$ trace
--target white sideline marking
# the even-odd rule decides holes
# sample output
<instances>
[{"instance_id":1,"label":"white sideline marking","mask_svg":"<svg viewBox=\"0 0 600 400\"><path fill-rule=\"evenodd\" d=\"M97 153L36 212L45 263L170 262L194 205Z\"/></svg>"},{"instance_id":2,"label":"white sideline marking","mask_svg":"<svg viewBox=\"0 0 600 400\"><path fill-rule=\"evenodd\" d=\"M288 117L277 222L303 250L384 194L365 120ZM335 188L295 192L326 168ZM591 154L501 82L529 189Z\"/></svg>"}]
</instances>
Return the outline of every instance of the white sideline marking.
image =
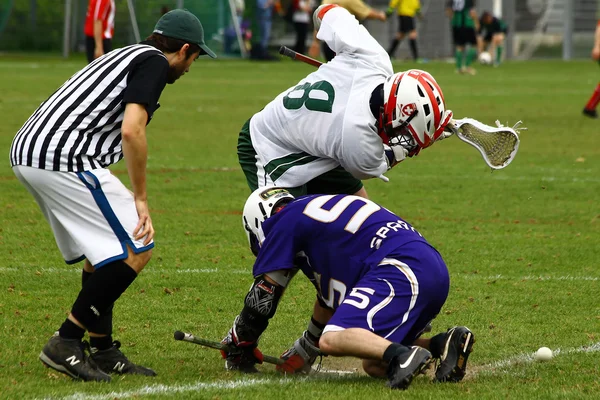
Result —
<instances>
[{"instance_id":1,"label":"white sideline marking","mask_svg":"<svg viewBox=\"0 0 600 400\"><path fill-rule=\"evenodd\" d=\"M479 373L485 373L492 374L496 372L496 370L501 370L505 368L510 367L516 364L531 363L535 361L535 353L523 353L516 356L486 364L478 368L478 372L476 372L472 375L476 375ZM599 342L586 346L581 346L576 348L560 349L553 350L553 356L556 357L562 354L568 355L569 354L600 352L600 342Z\"/></svg>"},{"instance_id":2,"label":"white sideline marking","mask_svg":"<svg viewBox=\"0 0 600 400\"><path fill-rule=\"evenodd\" d=\"M565 275L560 276L542 275L530 275L513 277L500 274L494 275L485 275L465 273L455 273L451 274L452 278L458 278L470 280L482 280L489 281L498 280L533 281L599 281L600 277ZM251 268L245 269L237 269L231 270L227 268L191 268L167 270L151 267L143 270L143 274L162 274L166 275L173 274L215 274L220 273L248 275L252 274ZM80 274L82 269L65 266L64 268L54 267L35 267L26 266L22 267L0 267L0 273L17 272L29 272L34 273L36 272L54 274L61 274L65 273Z\"/></svg>"},{"instance_id":3,"label":"white sideline marking","mask_svg":"<svg viewBox=\"0 0 600 400\"><path fill-rule=\"evenodd\" d=\"M202 274L222 273L233 274L245 274L252 275L252 269L250 268L246 270L240 269L235 270L212 268L193 269L193 268L169 270L154 268L147 268L149 269L144 269L143 274L162 274L167 275L172 273L183 274L191 273ZM33 273L38 272L42 273L57 274L70 273L77 274L81 274L81 268L75 268L67 266L63 268L53 267L43 267L41 268L25 266L20 268L14 267L0 267L0 273L5 272L29 272Z\"/></svg>"},{"instance_id":4,"label":"white sideline marking","mask_svg":"<svg viewBox=\"0 0 600 400\"><path fill-rule=\"evenodd\" d=\"M522 281L526 280L531 281L596 281L600 280L600 277L586 276L575 276L569 275L561 276L539 275L530 275L518 277L514 277L506 276L500 274L496 275L487 275L487 276L475 274L459 274L451 274L452 277L457 277L465 279L469 279L490 280L517 280Z\"/></svg>"},{"instance_id":5,"label":"white sideline marking","mask_svg":"<svg viewBox=\"0 0 600 400\"><path fill-rule=\"evenodd\" d=\"M237 389L264 384L272 385L277 384L284 385L297 380L285 379L272 380L268 379L251 379L247 380L242 380L214 382L209 383L203 382L198 382L190 384L176 385L165 385L161 384L144 386L138 389L118 392L114 391L109 393L101 394L89 394L82 392L76 393L63 397L45 397L45 399L76 400L95 400L118 399L145 396L146 395L161 395L159 394L169 395L207 390Z\"/></svg>"},{"instance_id":6,"label":"white sideline marking","mask_svg":"<svg viewBox=\"0 0 600 400\"><path fill-rule=\"evenodd\" d=\"M147 395L172 395L178 393L183 393L215 389L221 390L236 389L265 384L271 385L276 384L283 385L293 382L297 382L297 379L287 379L283 378L274 380L268 379L259 379L239 380L227 382L222 381L209 383L203 382L181 385L150 385L128 391L114 392L103 394L87 394L82 392L62 397L47 397L44 399L71 400L95 400L116 399L136 397ZM525 353L505 359L497 361L474 368L477 370L469 374L471 378L475 377L479 374L487 374L504 373L504 369L512 366L516 364L527 363L532 363L534 360L534 353ZM564 354L571 354L600 352L600 341L589 346L581 346L576 348L560 349L553 350L554 357ZM322 369L321 372L343 375L355 374L358 371L340 370L334 370ZM307 381L311 378L305 378Z\"/></svg>"}]
</instances>

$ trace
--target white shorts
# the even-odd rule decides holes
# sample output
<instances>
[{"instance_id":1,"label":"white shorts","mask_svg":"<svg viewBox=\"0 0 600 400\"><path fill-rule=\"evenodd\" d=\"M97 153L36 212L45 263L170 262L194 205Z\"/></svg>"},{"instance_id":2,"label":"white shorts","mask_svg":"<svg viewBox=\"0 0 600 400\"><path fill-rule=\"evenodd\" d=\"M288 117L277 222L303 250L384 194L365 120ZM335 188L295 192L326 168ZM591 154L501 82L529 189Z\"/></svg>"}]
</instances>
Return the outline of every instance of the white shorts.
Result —
<instances>
[{"instance_id":1,"label":"white shorts","mask_svg":"<svg viewBox=\"0 0 600 400\"><path fill-rule=\"evenodd\" d=\"M77 173L50 171L24 166L14 166L12 171L33 196L52 229L58 246L67 264L73 264L87 258L92 265L97 268L113 261L127 258L127 245L137 254L155 247L153 242L144 247L143 240L134 240L133 232L139 220L133 196L129 190L107 169L99 169Z\"/></svg>"}]
</instances>

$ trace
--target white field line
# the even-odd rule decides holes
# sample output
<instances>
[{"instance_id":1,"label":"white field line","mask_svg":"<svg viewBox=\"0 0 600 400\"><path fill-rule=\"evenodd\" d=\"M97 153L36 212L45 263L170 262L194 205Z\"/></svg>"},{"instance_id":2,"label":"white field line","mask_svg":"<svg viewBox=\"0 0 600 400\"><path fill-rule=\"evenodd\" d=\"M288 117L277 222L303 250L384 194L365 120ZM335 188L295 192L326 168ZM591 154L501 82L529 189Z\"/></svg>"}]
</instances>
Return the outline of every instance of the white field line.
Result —
<instances>
[{"instance_id":1,"label":"white field line","mask_svg":"<svg viewBox=\"0 0 600 400\"><path fill-rule=\"evenodd\" d=\"M123 391L115 391L103 394L89 394L81 392L63 397L45 397L45 399L76 400L92 400L119 399L137 397L149 395L171 395L208 390L230 390L241 389L247 387L265 384L272 385L278 384L283 385L290 383L292 379L279 379L275 380L269 379L249 379L247 380L224 381L216 382L197 382L189 384L175 385L166 385L160 384L143 386L138 389Z\"/></svg>"},{"instance_id":2,"label":"white field line","mask_svg":"<svg viewBox=\"0 0 600 400\"><path fill-rule=\"evenodd\" d=\"M562 275L563 276L541 275L529 275L513 277L500 274L494 275L466 274L464 273L455 273L450 276L454 279L479 280L489 281L498 280L521 281L600 281L600 277L590 276ZM158 267L156 268L151 267L144 269L143 274L219 274L219 273L248 275L251 276L252 270L250 265L248 269L208 268L194 268L172 269L166 270ZM39 272L42 274L80 274L82 269L65 266L64 268L58 267L35 267L25 266L23 267L0 267L0 274L3 273L17 272L21 273L26 272Z\"/></svg>"},{"instance_id":3,"label":"white field line","mask_svg":"<svg viewBox=\"0 0 600 400\"><path fill-rule=\"evenodd\" d=\"M75 400L104 400L130 398L135 398L147 395L166 395L166 396L206 390L232 390L261 385L283 385L293 382L297 382L297 379L284 379L256 379L214 382L209 383L203 382L198 382L190 384L176 385L165 385L161 384L144 386L138 389L118 392L116 391L104 394L88 394L80 392L63 397L46 397L46 399ZM475 371L468 375L471 379L481 374L491 374L504 373L506 368L519 364L534 363L534 354L525 353L508 358L480 366L475 366ZM560 348L553 351L555 357L565 354L591 353L600 352L600 341L589 346L581 346L576 348L560 349ZM321 369L321 373L335 374L340 376L344 375L357 374L357 371Z\"/></svg>"},{"instance_id":4,"label":"white field line","mask_svg":"<svg viewBox=\"0 0 600 400\"><path fill-rule=\"evenodd\" d=\"M512 357L476 367L476 372L471 375L486 374L494 374L500 372L509 367L519 364L525 364L535 362L535 353L523 353ZM582 346L575 348L560 349L560 348L553 350L553 358L563 354L565 355L583 353L591 353L600 352L600 342L599 342L586 346Z\"/></svg>"}]
</instances>

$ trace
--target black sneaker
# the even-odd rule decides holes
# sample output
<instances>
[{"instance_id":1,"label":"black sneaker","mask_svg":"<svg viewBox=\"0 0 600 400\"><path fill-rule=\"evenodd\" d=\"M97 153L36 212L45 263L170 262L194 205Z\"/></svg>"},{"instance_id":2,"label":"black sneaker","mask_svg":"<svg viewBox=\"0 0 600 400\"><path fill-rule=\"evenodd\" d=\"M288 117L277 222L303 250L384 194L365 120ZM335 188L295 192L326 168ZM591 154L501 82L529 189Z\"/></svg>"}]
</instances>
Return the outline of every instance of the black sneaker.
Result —
<instances>
[{"instance_id":1,"label":"black sneaker","mask_svg":"<svg viewBox=\"0 0 600 400\"><path fill-rule=\"evenodd\" d=\"M596 110L595 109L591 110L584 108L582 112L585 116L587 116L591 118L597 119L598 118L598 114Z\"/></svg>"},{"instance_id":2,"label":"black sneaker","mask_svg":"<svg viewBox=\"0 0 600 400\"><path fill-rule=\"evenodd\" d=\"M88 347L87 343L77 339L67 339L60 337L57 333L47 342L39 356L43 364L75 379L80 379L84 381L101 381L108 382L112 379L109 375L98 369L98 368L85 352L86 347Z\"/></svg>"},{"instance_id":3,"label":"black sneaker","mask_svg":"<svg viewBox=\"0 0 600 400\"><path fill-rule=\"evenodd\" d=\"M440 363L437 368L435 374L435 381L440 382L458 382L462 380L465 375L468 357L472 351L473 345L475 341L473 333L467 327L455 327L447 330L444 348L440 359Z\"/></svg>"},{"instance_id":4,"label":"black sneaker","mask_svg":"<svg viewBox=\"0 0 600 400\"><path fill-rule=\"evenodd\" d=\"M104 350L98 350L92 347L91 350L91 357L101 370L107 373L128 374L135 374L149 376L156 376L157 374L154 370L132 363L119 349L122 344L118 341L114 341L111 348Z\"/></svg>"},{"instance_id":5,"label":"black sneaker","mask_svg":"<svg viewBox=\"0 0 600 400\"><path fill-rule=\"evenodd\" d=\"M394 358L389 364L387 373L389 380L388 384L391 388L398 389L407 389L415 376L422 372L428 367L432 360L431 353L427 350L418 346L411 346L409 350Z\"/></svg>"}]
</instances>

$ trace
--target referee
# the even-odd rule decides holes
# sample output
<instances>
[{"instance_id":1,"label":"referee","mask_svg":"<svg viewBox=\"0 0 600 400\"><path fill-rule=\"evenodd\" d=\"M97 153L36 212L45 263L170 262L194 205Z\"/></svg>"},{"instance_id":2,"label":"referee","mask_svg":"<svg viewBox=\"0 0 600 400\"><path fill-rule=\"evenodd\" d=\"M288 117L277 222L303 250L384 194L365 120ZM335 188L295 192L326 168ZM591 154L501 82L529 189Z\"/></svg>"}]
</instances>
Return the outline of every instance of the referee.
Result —
<instances>
[{"instance_id":1,"label":"referee","mask_svg":"<svg viewBox=\"0 0 600 400\"><path fill-rule=\"evenodd\" d=\"M418 61L417 32L415 22L415 16L421 17L420 10L421 7L420 0L391 0L386 15L391 16L397 8L398 18L398 31L388 50L388 53L392 59L397 47L408 33L409 38L409 43L414 62Z\"/></svg>"},{"instance_id":2,"label":"referee","mask_svg":"<svg viewBox=\"0 0 600 400\"><path fill-rule=\"evenodd\" d=\"M68 317L44 347L39 357L44 364L74 378L86 381L110 381L110 373L156 376L153 370L133 363L119 350L120 343L112 340L112 311L114 303L134 280L151 258L154 230L148 207L146 184L146 165L147 157L146 126L159 106L158 100L166 84L171 84L186 73L199 55L216 56L205 44L203 28L198 18L188 11L178 9L163 15L146 41L110 52L97 59L70 78L39 107L16 134L10 150L10 159L14 173L35 199L50 225L59 249L68 265L83 261L82 287ZM124 157L133 191L129 191L106 167L123 159ZM89 346L83 339L86 330L90 338Z\"/></svg>"}]
</instances>

